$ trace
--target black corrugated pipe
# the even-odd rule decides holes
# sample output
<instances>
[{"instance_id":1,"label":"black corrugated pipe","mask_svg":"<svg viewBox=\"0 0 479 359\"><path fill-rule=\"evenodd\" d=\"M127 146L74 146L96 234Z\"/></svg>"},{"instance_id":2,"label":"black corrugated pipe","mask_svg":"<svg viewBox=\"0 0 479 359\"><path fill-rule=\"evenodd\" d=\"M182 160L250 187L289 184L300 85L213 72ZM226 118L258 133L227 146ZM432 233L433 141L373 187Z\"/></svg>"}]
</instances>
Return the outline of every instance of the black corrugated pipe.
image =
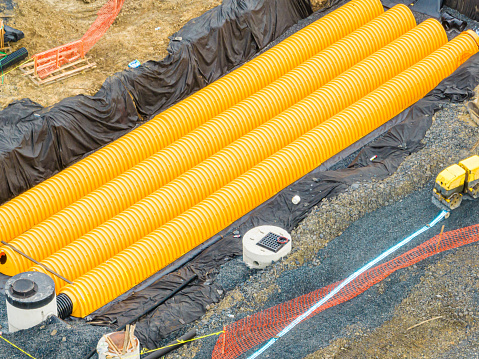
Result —
<instances>
[{"instance_id":1,"label":"black corrugated pipe","mask_svg":"<svg viewBox=\"0 0 479 359\"><path fill-rule=\"evenodd\" d=\"M467 25L467 22L459 19L447 13L443 13L441 16L441 22L446 31L450 31L451 29L455 29L461 32L464 31Z\"/></svg>"},{"instance_id":2,"label":"black corrugated pipe","mask_svg":"<svg viewBox=\"0 0 479 359\"><path fill-rule=\"evenodd\" d=\"M185 341L189 340L195 337L196 335L196 330L192 330L187 333L175 341L170 343L164 348L151 353L151 354L144 358L142 359L157 359L178 348L185 344Z\"/></svg>"},{"instance_id":3,"label":"black corrugated pipe","mask_svg":"<svg viewBox=\"0 0 479 359\"><path fill-rule=\"evenodd\" d=\"M28 53L27 48L23 47L18 50L6 56L0 60L0 68L2 71L9 67L18 63L28 57Z\"/></svg>"},{"instance_id":4,"label":"black corrugated pipe","mask_svg":"<svg viewBox=\"0 0 479 359\"><path fill-rule=\"evenodd\" d=\"M65 319L71 315L73 308L73 304L71 300L66 294L62 293L60 293L57 297L57 305L58 317L61 319Z\"/></svg>"}]
</instances>

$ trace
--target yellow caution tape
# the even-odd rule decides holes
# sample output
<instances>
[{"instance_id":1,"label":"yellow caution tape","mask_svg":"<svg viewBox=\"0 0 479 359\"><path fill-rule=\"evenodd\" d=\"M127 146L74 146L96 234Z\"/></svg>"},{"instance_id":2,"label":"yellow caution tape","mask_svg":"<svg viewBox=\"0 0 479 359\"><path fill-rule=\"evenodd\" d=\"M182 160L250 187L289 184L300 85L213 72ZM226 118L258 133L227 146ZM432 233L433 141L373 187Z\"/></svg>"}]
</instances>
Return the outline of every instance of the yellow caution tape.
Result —
<instances>
[{"instance_id":1,"label":"yellow caution tape","mask_svg":"<svg viewBox=\"0 0 479 359\"><path fill-rule=\"evenodd\" d=\"M11 342L5 338L1 335L0 336L1 340L2 339L9 344L14 347L21 352L31 358L36 359L36 358L28 353Z\"/></svg>"}]
</instances>

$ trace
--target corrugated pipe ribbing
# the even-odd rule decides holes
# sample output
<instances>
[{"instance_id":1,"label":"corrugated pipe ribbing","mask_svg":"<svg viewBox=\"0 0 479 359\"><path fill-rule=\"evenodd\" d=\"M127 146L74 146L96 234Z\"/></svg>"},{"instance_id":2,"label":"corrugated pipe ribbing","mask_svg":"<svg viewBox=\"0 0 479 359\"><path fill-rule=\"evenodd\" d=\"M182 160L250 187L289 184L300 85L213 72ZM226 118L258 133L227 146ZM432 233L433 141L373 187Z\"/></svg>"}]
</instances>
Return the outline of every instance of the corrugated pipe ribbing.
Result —
<instances>
[{"instance_id":1,"label":"corrugated pipe ribbing","mask_svg":"<svg viewBox=\"0 0 479 359\"><path fill-rule=\"evenodd\" d=\"M111 218L127 208L127 204L135 203L223 148L245 134L282 112L349 68L405 33L415 26L415 20L410 10L402 4L392 9L321 52L265 88L211 120L105 185L39 224L15 239L10 244L38 260L44 259ZM0 271L8 275L14 275L27 269L32 263L5 246L4 252L8 260L0 267ZM210 186L199 193L203 200L209 193ZM110 231L111 237L117 238L120 229ZM432 51L436 49L431 46L425 46L423 51ZM171 207L167 214L179 214ZM162 222L146 228L157 229ZM97 235L96 231L87 236L91 238ZM115 250L126 248L121 246L113 246ZM109 249L111 255L117 254L113 249ZM149 233L144 231L138 239ZM144 215L153 215L151 210ZM437 41L437 47L443 44ZM212 185L220 183L216 180ZM164 216L155 216L159 219Z\"/></svg>"},{"instance_id":2,"label":"corrugated pipe ribbing","mask_svg":"<svg viewBox=\"0 0 479 359\"><path fill-rule=\"evenodd\" d=\"M435 20L428 20L338 77L299 103L206 160L194 168L98 228L42 261L46 266L73 280L90 270L196 204L257 164L343 109L352 104L401 72L433 52L448 41L441 25ZM62 281L54 278L58 290L66 284ZM33 266L30 270L46 272L39 266ZM399 61L389 61L393 57ZM137 231L129 231L132 226ZM418 51L409 51L414 47Z\"/></svg>"},{"instance_id":3,"label":"corrugated pipe ribbing","mask_svg":"<svg viewBox=\"0 0 479 359\"><path fill-rule=\"evenodd\" d=\"M354 0L289 37L263 54L163 112L145 124L77 163L8 202L0 208L0 239L7 242L96 189L191 131L215 116L269 84L317 53L368 22L384 12L380 0Z\"/></svg>"},{"instance_id":4,"label":"corrugated pipe ribbing","mask_svg":"<svg viewBox=\"0 0 479 359\"><path fill-rule=\"evenodd\" d=\"M478 50L478 45L469 34L462 34L426 58L386 83L342 112L328 120L253 168L200 203L120 253L63 288L61 292L66 294L73 302L73 316L84 317L150 276L173 260L195 247L316 167L324 161L369 133L409 106L420 99Z\"/></svg>"}]
</instances>

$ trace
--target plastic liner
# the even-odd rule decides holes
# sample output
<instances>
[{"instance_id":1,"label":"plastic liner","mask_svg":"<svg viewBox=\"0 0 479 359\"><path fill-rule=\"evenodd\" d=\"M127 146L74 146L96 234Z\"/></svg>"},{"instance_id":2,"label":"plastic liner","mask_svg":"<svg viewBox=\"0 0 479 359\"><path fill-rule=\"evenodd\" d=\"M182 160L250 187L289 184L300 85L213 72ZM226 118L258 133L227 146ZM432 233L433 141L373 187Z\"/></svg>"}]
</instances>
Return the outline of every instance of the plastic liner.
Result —
<instances>
[{"instance_id":1,"label":"plastic liner","mask_svg":"<svg viewBox=\"0 0 479 359\"><path fill-rule=\"evenodd\" d=\"M479 0L444 0L442 4L456 10L461 13L474 20L479 21Z\"/></svg>"},{"instance_id":2,"label":"plastic liner","mask_svg":"<svg viewBox=\"0 0 479 359\"><path fill-rule=\"evenodd\" d=\"M442 4L441 4L443 0L386 0L382 0L383 5L387 8L390 8L398 4L403 4L408 6L411 10L431 16L435 18L440 18L440 11Z\"/></svg>"},{"instance_id":3,"label":"plastic liner","mask_svg":"<svg viewBox=\"0 0 479 359\"><path fill-rule=\"evenodd\" d=\"M101 146L128 132L138 120L134 104L125 88L118 85L118 77L110 77L105 82L99 92L93 96L77 96L64 99L54 106L45 108L29 100L22 100L11 104L0 113L0 199L1 203L19 194L81 158L93 148Z\"/></svg>"},{"instance_id":4,"label":"plastic liner","mask_svg":"<svg viewBox=\"0 0 479 359\"><path fill-rule=\"evenodd\" d=\"M287 0L273 0L251 1L225 0L223 4L207 12L198 18L191 21L170 38L169 55L161 62L149 61L137 69L128 70L121 73L121 78L132 95L140 115L146 118L150 118L195 91L206 86L253 56L299 20L310 15L312 11L308 0L295 1ZM177 85L171 86L172 81Z\"/></svg>"},{"instance_id":5,"label":"plastic liner","mask_svg":"<svg viewBox=\"0 0 479 359\"><path fill-rule=\"evenodd\" d=\"M188 278L188 271L213 273L223 263L220 259L241 253L241 240L235 237L236 233L243 235L251 228L264 224L277 225L291 232L325 197L329 198L343 192L356 182L385 178L394 173L406 157L422 148L421 142L432 123L432 117L441 107L441 102L461 102L473 96L475 87L479 86L479 54L476 54L450 76L442 81L437 87L421 100L392 119L383 126L326 162L264 203L200 246L110 304L93 313L88 319L102 324L113 323L120 325L135 315L133 308L148 306L147 300L152 294L157 299L164 295L165 288L172 290L182 283L171 279L180 276L183 280ZM143 345L151 348L160 344L160 340L177 331L204 314L206 305L218 301L217 291L210 290L217 287L216 283L201 279L170 300L169 304L161 306L153 313L139 321L137 332ZM360 149L359 153L347 168L336 170L327 170ZM298 205L293 204L291 198L297 194L302 198ZM215 255L216 261L203 260ZM208 291L213 294L211 298L204 297ZM188 310L192 308L204 308L197 311ZM173 272L185 264L179 271Z\"/></svg>"},{"instance_id":6,"label":"plastic liner","mask_svg":"<svg viewBox=\"0 0 479 359\"><path fill-rule=\"evenodd\" d=\"M170 334L177 331L205 314L208 305L218 302L223 296L223 289L211 279L211 272L219 265L223 264L227 259L242 254L242 243L239 239L231 237L204 251L189 263L176 272L168 274L150 285L145 289L135 293L123 301L109 307L106 313L97 315L91 318L92 323L103 325L110 325L115 329L127 323L129 319L137 316L154 303L167 295L196 274L199 279L162 305L156 310L147 315L137 322L135 334L140 340L143 347L153 348L157 347L162 339L166 338Z\"/></svg>"},{"instance_id":7,"label":"plastic liner","mask_svg":"<svg viewBox=\"0 0 479 359\"><path fill-rule=\"evenodd\" d=\"M312 11L308 0L227 0L221 5L190 21L178 32L171 37L167 55L162 61L150 61L136 69L123 71L107 79L97 94L90 96L81 95L65 99L53 106L44 108L24 102L20 106L17 101L0 112L0 123L7 122L14 125L2 127L0 134L0 186L4 189L0 193L0 204L8 200L46 179L92 152L113 141L168 107L181 100L250 59L260 50L300 20L310 15Z\"/></svg>"},{"instance_id":8,"label":"plastic liner","mask_svg":"<svg viewBox=\"0 0 479 359\"><path fill-rule=\"evenodd\" d=\"M4 37L4 41L5 43L10 42L16 42L24 38L24 33L21 31L13 28L7 25L4 25L4 32L5 30Z\"/></svg>"}]
</instances>

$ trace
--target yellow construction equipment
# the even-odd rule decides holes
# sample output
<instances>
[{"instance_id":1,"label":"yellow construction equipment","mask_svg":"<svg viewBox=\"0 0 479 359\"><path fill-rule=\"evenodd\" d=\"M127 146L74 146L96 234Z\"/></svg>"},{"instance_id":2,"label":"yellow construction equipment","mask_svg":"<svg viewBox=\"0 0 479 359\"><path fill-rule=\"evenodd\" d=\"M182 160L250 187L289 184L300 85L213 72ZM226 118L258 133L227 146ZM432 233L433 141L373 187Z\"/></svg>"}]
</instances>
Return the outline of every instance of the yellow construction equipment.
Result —
<instances>
[{"instance_id":1,"label":"yellow construction equipment","mask_svg":"<svg viewBox=\"0 0 479 359\"><path fill-rule=\"evenodd\" d=\"M449 211L459 207L464 197L475 199L479 198L479 156L475 155L464 160L445 169L437 176L435 185L433 191L433 202L441 208L445 206Z\"/></svg>"}]
</instances>

